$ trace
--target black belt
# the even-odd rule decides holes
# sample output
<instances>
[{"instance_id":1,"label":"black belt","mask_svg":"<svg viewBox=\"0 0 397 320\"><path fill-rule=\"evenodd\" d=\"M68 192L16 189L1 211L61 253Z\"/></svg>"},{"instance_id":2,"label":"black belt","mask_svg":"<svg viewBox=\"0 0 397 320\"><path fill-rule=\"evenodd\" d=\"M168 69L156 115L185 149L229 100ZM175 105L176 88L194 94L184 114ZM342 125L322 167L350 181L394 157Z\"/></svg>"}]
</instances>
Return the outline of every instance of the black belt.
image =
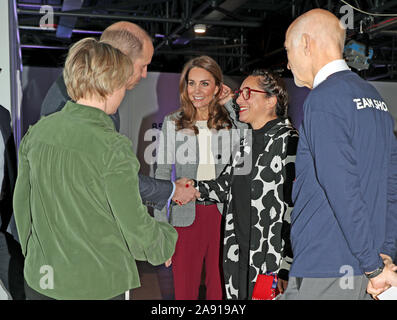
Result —
<instances>
[{"instance_id":1,"label":"black belt","mask_svg":"<svg viewBox=\"0 0 397 320\"><path fill-rule=\"evenodd\" d=\"M210 205L212 205L217 204L215 203L217 202L208 200L202 201L196 200L196 204L203 205L207 205L205 206Z\"/></svg>"}]
</instances>

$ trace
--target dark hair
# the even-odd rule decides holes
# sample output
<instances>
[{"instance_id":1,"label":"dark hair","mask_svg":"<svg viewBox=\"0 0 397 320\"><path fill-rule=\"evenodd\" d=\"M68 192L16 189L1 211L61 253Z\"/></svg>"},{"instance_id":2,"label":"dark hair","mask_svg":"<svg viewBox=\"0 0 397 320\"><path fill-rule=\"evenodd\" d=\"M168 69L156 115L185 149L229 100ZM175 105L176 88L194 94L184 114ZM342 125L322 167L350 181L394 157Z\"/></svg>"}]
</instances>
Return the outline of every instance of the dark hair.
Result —
<instances>
[{"instance_id":1,"label":"dark hair","mask_svg":"<svg viewBox=\"0 0 397 320\"><path fill-rule=\"evenodd\" d=\"M257 77L259 86L262 90L266 92L268 96L274 96L277 98L276 111L276 115L280 117L287 117L288 99L288 94L283 80L276 74L264 69L258 69L253 71L250 75L251 76Z\"/></svg>"},{"instance_id":2,"label":"dark hair","mask_svg":"<svg viewBox=\"0 0 397 320\"><path fill-rule=\"evenodd\" d=\"M217 130L225 128L231 128L231 123L227 112L223 106L219 104L219 98L221 91L223 80L222 70L216 62L215 60L208 56L199 56L188 61L185 65L182 72L179 85L180 97L180 108L181 116L175 120L176 126L176 130L186 129L186 128L194 130L195 134L198 134L198 129L195 125L195 117L197 112L189 98L187 91L188 77L190 70L196 67L204 69L214 77L216 86L220 88L209 106L209 118L207 122L208 128L213 128Z\"/></svg>"}]
</instances>

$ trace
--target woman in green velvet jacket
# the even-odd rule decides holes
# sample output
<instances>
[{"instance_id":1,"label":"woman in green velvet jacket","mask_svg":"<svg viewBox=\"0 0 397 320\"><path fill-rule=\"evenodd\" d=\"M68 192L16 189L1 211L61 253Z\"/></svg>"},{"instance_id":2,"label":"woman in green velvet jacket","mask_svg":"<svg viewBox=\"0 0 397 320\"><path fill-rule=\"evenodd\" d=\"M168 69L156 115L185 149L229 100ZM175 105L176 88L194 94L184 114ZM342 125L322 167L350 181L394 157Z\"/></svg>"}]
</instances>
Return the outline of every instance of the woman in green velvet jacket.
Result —
<instances>
[{"instance_id":1,"label":"woman in green velvet jacket","mask_svg":"<svg viewBox=\"0 0 397 320\"><path fill-rule=\"evenodd\" d=\"M21 143L19 151L19 171L14 196L14 211L25 262L24 274L27 288L27 298L80 299L102 299L121 298L125 291L141 286L135 260L145 260L154 265L162 264L171 257L174 251L177 237L176 231L167 223L155 221L148 213L140 198L138 184L139 163L131 148L131 141L116 132L112 121L108 115L115 113L125 94L126 87L133 73L131 60L118 50L105 43L100 43L91 37L77 42L70 50L65 64L64 77L68 93L75 102L69 101L62 111L43 118L27 132Z\"/></svg>"}]
</instances>

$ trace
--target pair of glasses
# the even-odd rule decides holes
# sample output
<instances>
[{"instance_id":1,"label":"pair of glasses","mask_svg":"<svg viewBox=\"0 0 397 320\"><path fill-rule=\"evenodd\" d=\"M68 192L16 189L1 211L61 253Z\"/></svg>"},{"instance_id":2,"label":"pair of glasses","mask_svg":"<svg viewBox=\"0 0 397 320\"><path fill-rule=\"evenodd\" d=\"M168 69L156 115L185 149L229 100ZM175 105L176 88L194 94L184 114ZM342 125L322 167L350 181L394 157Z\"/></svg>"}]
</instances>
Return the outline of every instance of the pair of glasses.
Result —
<instances>
[{"instance_id":1,"label":"pair of glasses","mask_svg":"<svg viewBox=\"0 0 397 320\"><path fill-rule=\"evenodd\" d=\"M242 97L246 100L250 100L249 99L251 95L251 92L254 92L267 94L267 92L258 90L252 89L248 87L245 87L242 89L235 90L236 100L241 93Z\"/></svg>"}]
</instances>

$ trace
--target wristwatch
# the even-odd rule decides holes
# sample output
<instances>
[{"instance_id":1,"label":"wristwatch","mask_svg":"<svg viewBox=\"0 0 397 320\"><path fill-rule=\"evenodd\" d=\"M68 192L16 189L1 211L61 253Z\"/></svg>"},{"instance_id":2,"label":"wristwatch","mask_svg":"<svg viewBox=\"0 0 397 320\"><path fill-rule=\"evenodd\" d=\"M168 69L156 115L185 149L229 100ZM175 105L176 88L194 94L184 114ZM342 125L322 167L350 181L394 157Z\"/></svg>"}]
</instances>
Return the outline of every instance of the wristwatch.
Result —
<instances>
[{"instance_id":1,"label":"wristwatch","mask_svg":"<svg viewBox=\"0 0 397 320\"><path fill-rule=\"evenodd\" d=\"M370 279L374 278L382 273L384 268L384 265L382 265L382 266L378 268L370 273L365 273L365 276L369 279Z\"/></svg>"}]
</instances>

